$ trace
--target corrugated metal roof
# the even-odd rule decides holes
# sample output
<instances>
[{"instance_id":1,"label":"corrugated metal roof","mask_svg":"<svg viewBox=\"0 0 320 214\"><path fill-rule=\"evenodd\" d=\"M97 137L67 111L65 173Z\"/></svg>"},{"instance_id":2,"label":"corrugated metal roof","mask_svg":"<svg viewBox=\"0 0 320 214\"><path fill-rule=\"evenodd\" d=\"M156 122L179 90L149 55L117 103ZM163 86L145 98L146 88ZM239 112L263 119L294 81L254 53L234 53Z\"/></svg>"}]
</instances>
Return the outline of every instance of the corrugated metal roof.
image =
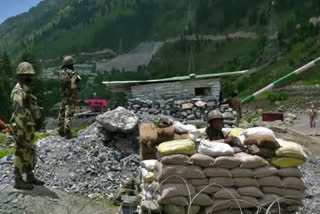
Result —
<instances>
[{"instance_id":1,"label":"corrugated metal roof","mask_svg":"<svg viewBox=\"0 0 320 214\"><path fill-rule=\"evenodd\" d=\"M193 79L206 79L225 76L239 75L244 74L250 70L242 70L244 71L227 72L219 73L205 74L199 75L191 74L187 76L183 76L167 78L162 79L146 80L126 81L103 81L102 83L104 84L108 87L121 87L140 84L144 84L155 83L166 82L183 81Z\"/></svg>"}]
</instances>

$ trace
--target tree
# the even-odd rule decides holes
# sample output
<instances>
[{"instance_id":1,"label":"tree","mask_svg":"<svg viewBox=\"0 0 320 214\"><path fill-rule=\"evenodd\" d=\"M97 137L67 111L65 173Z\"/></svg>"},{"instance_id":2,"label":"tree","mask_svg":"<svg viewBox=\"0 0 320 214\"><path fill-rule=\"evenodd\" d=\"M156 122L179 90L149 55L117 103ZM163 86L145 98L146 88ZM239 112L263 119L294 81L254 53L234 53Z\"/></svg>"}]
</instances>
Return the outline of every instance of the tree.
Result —
<instances>
[{"instance_id":1,"label":"tree","mask_svg":"<svg viewBox=\"0 0 320 214\"><path fill-rule=\"evenodd\" d=\"M7 53L3 53L0 57L0 83L1 81L0 88L0 98L1 102L0 109L0 117L6 121L9 122L11 116L11 112L7 110L10 105L11 107L10 95L10 91L11 93L12 86L10 83L10 76L12 76L11 62Z\"/></svg>"}]
</instances>

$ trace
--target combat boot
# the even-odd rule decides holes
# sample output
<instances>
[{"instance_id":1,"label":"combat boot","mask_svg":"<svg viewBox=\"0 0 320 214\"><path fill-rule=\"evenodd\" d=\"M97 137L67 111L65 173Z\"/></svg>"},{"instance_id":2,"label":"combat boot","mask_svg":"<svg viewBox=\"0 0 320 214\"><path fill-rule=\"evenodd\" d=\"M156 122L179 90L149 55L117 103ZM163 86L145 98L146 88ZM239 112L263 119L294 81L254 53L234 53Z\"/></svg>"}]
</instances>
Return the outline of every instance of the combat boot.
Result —
<instances>
[{"instance_id":1,"label":"combat boot","mask_svg":"<svg viewBox=\"0 0 320 214\"><path fill-rule=\"evenodd\" d=\"M31 190L33 189L33 185L30 184L23 181L22 177L16 177L15 179L14 188L18 189L27 190Z\"/></svg>"},{"instance_id":2,"label":"combat boot","mask_svg":"<svg viewBox=\"0 0 320 214\"><path fill-rule=\"evenodd\" d=\"M43 181L39 180L36 178L35 177L33 173L29 173L31 174L27 174L27 181L25 181L29 184L40 185L44 185L45 183Z\"/></svg>"},{"instance_id":3,"label":"combat boot","mask_svg":"<svg viewBox=\"0 0 320 214\"><path fill-rule=\"evenodd\" d=\"M65 137L65 135L64 131L60 130L58 130L58 132L59 136L64 137Z\"/></svg>"},{"instance_id":4,"label":"combat boot","mask_svg":"<svg viewBox=\"0 0 320 214\"><path fill-rule=\"evenodd\" d=\"M69 131L66 131L65 134L65 139L70 139L75 138L71 135L73 134Z\"/></svg>"}]
</instances>

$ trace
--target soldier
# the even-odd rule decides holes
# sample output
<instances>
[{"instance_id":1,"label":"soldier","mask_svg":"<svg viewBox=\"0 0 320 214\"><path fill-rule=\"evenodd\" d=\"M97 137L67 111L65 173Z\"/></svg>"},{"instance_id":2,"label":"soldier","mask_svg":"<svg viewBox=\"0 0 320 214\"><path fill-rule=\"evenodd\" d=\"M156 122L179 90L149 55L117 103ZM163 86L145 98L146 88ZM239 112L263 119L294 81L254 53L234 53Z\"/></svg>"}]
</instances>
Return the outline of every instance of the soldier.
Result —
<instances>
[{"instance_id":1,"label":"soldier","mask_svg":"<svg viewBox=\"0 0 320 214\"><path fill-rule=\"evenodd\" d=\"M238 92L236 89L232 94L232 98L227 100L226 103L230 105L229 106L237 112L237 123L238 125L242 117L242 106L241 101L238 97Z\"/></svg>"},{"instance_id":2,"label":"soldier","mask_svg":"<svg viewBox=\"0 0 320 214\"><path fill-rule=\"evenodd\" d=\"M229 136L226 140L222 131L223 125L223 115L217 110L213 110L209 112L207 116L207 121L209 125L210 126L206 128L206 133L210 141L218 141L230 144L233 142L234 138L235 137Z\"/></svg>"},{"instance_id":3,"label":"soldier","mask_svg":"<svg viewBox=\"0 0 320 214\"><path fill-rule=\"evenodd\" d=\"M12 123L12 131L16 139L15 140L16 148L15 155L14 168L15 180L14 187L18 189L25 189L29 190L33 189L32 184L37 185L43 185L44 183L34 177L33 171L35 167L36 161L34 141L34 136L35 128L40 119L40 113L38 105L37 107L36 97L31 93L31 89L29 88L32 78L35 73L33 66L27 62L23 62L18 65L16 72L18 76L18 82L11 93L11 97L13 105L13 113L11 121ZM27 173L26 182L23 179L22 174Z\"/></svg>"},{"instance_id":4,"label":"soldier","mask_svg":"<svg viewBox=\"0 0 320 214\"><path fill-rule=\"evenodd\" d=\"M61 99L62 99L60 108L59 117L59 127L58 131L60 136L64 137L67 139L71 139L71 129L72 123L73 109L74 105L77 105L78 99L78 82L81 78L75 70L74 72L74 65L75 61L73 57L69 56L64 57L62 69L59 75Z\"/></svg>"},{"instance_id":5,"label":"soldier","mask_svg":"<svg viewBox=\"0 0 320 214\"><path fill-rule=\"evenodd\" d=\"M310 113L309 111L310 125L311 128L315 128L316 127L317 115L317 110L316 110L314 105L312 105L311 108Z\"/></svg>"}]
</instances>

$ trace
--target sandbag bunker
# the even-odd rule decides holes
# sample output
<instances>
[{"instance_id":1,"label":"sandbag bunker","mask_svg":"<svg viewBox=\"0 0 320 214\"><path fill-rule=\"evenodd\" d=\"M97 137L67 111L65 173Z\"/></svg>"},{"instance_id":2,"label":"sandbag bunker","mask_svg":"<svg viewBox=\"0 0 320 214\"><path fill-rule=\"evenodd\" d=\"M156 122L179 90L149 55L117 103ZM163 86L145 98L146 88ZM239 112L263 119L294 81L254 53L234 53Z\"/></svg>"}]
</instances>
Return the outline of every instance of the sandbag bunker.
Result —
<instances>
[{"instance_id":1,"label":"sandbag bunker","mask_svg":"<svg viewBox=\"0 0 320 214\"><path fill-rule=\"evenodd\" d=\"M250 128L246 130L236 129L223 129L224 135L234 135L240 144L240 147L232 147L228 144L205 140L203 138L204 134L203 130L194 130L194 128L187 127L185 131L177 131L173 125L174 133L170 134L172 141L169 136L163 136L164 129L155 128L153 124L143 124L140 129L142 152L140 150L142 186L142 209L145 213L188 214L206 214L213 213L217 214L256 213L285 213L292 214L298 212L303 205L302 201L305 197L306 187L302 178L302 174L298 167L306 161L306 155L301 146L296 143L285 141L281 139L276 139L272 130L262 127ZM159 204L159 206L145 206L146 202ZM178 134L186 139L173 140L179 138ZM166 133L169 134L168 129L173 127L166 127ZM159 142L158 139L167 141ZM146 155L147 151L151 153Z\"/></svg>"}]
</instances>

